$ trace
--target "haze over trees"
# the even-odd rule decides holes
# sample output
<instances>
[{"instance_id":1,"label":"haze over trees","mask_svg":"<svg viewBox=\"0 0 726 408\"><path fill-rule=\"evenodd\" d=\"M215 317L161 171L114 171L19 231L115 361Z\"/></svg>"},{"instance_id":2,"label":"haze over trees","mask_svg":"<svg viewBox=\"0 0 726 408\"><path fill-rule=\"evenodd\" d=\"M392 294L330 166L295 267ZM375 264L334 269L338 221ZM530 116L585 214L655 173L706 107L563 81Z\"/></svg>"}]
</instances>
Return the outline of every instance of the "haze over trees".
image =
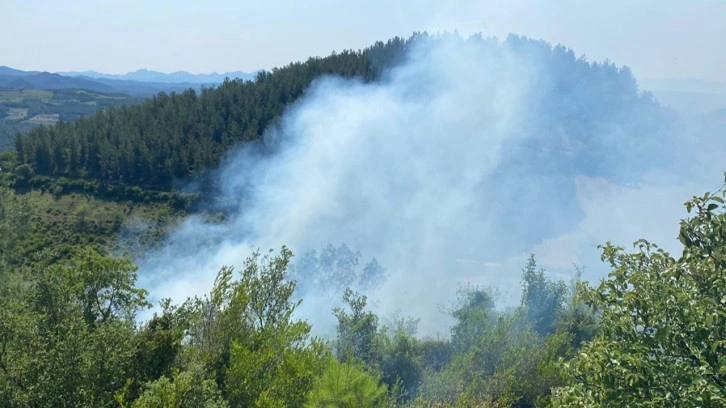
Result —
<instances>
[{"instance_id":1,"label":"haze over trees","mask_svg":"<svg viewBox=\"0 0 726 408\"><path fill-rule=\"evenodd\" d=\"M439 337L419 334L420 319L404 310L394 319L373 312L380 287L393 271L375 257L339 243L295 255L286 245L271 251L254 250L240 265L220 265L211 291L179 302L163 299L147 320L139 318L152 307L150 293L138 284L138 269L129 258L160 244L169 229L217 192L209 175L236 146L254 146L261 155L276 155L275 139L265 138L266 129L280 127L281 116L324 74L365 82L388 81L389 69L409 57L414 48L438 41L455 41L531 61L539 81L522 118L523 145L503 145L502 162L514 168L490 194L502 203L523 192L506 188L513 178L527 173L595 176L618 180L639 167L610 168L612 162L637 163L639 155L658 153L663 161L671 154L659 142L666 117L649 95L640 93L630 70L607 63L590 63L564 47L513 36L504 41L419 34L407 40L397 38L360 51L348 51L260 73L254 81L227 81L215 88L158 95L138 105L105 110L92 117L36 129L17 138L14 151L0 155L0 402L7 407L410 407L723 406L726 388L726 210L724 189L688 200L685 206L690 215L680 223L681 252L672 254L643 239L631 250L607 242L600 248L610 274L596 285L581 280L578 270L565 282L541 268L534 254L521 264L521 295L513 306L501 307L494 289L463 283L457 297L444 310L452 323ZM323 303L336 324L329 338L315 338L313 325L298 313L307 302ZM201 180L200 198L178 191L182 180ZM207 211L199 215L212 225L224 224L226 212Z\"/></svg>"},{"instance_id":2,"label":"haze over trees","mask_svg":"<svg viewBox=\"0 0 726 408\"><path fill-rule=\"evenodd\" d=\"M384 80L386 70L402 60L409 48L421 43L451 40L447 38L430 38L424 34L405 40L397 38L359 51L348 51L259 73L254 81L229 80L215 88L206 89L198 94L192 90L168 95L162 93L139 105L107 110L91 118L37 129L16 139L16 148L19 161L30 165L37 175L89 179L111 184L127 184L168 191L180 180L186 180L216 166L229 149L242 143L261 142L265 130L274 124L286 108L301 96L313 80L323 75L334 75L366 81ZM577 169L589 175L612 176L614 169L598 165L609 161L596 158L593 154L604 154L608 158L626 154L636 157L649 149L657 149L658 145L653 135L658 133L660 124L656 105L649 97L638 92L636 81L628 69L605 63L592 63L576 57L572 51L561 46L553 47L545 42L510 36L501 45L495 40L474 37L464 40L495 53L518 53L540 70L538 92L532 96L533 127L524 131L532 143L531 149L523 150L511 147L510 157L518 163L551 162L553 168L537 170L571 173ZM619 148L618 139L604 139L603 134L614 138L634 133L643 135L635 150ZM577 134L579 140L562 140L561 134ZM552 128L541 128L542 123L550 123ZM556 104L542 104L542 100Z\"/></svg>"}]
</instances>

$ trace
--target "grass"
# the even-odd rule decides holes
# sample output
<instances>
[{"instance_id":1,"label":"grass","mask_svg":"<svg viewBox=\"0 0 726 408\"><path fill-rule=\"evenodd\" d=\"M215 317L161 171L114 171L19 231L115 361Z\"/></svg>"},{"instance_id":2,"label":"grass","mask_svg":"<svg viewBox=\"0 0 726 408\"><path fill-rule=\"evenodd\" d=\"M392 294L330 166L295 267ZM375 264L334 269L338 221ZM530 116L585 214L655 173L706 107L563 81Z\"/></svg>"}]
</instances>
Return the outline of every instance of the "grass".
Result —
<instances>
[{"instance_id":1,"label":"grass","mask_svg":"<svg viewBox=\"0 0 726 408\"><path fill-rule=\"evenodd\" d=\"M133 203L99 199L90 195L75 193L59 195L37 190L33 190L22 193L15 192L14 196L26 204L29 215L27 224L18 243L21 254L20 258L31 262L38 258L38 254L52 252L54 258L62 258L68 255L71 248L81 246L91 246L103 252L121 256L137 256L160 245L169 228L175 224L184 214L174 211L167 203Z\"/></svg>"},{"instance_id":2,"label":"grass","mask_svg":"<svg viewBox=\"0 0 726 408\"><path fill-rule=\"evenodd\" d=\"M9 241L0 236L0 252L3 252L3 242L11 242L12 250L7 253L13 255L5 259L0 258L0 266L5 263L11 266L29 266L37 262L44 263L67 258L74 247L90 246L102 253L135 258L159 247L168 233L186 214L188 206L180 206L177 196L166 193L162 196L134 187L136 195L110 194L107 188L91 184L91 190L80 189L88 183L64 179L51 180L34 187L27 186L15 187L17 174L12 170L16 164L14 152L0 152L0 235L10 234Z\"/></svg>"}]
</instances>

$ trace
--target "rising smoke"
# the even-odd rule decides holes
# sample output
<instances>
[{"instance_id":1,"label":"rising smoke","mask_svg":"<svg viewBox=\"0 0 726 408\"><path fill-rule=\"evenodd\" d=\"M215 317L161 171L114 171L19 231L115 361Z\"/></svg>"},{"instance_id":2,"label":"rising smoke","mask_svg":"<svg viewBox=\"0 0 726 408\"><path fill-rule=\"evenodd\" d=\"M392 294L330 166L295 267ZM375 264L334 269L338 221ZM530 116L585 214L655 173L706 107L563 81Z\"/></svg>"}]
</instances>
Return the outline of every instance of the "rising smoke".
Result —
<instances>
[{"instance_id":1,"label":"rising smoke","mask_svg":"<svg viewBox=\"0 0 726 408\"><path fill-rule=\"evenodd\" d=\"M596 245L610 240L626 246L639 237L648 237L674 250L678 219L685 215L679 204L692 195L719 185L715 164L698 171L691 165L700 152L675 136L657 104L639 92L629 70L575 58L571 50L513 36L503 42L475 37L467 40L447 35L415 42L403 63L382 74L375 83L329 77L319 78L264 136L264 146L246 146L231 155L218 172L219 198L232 208L224 223L209 223L201 216L190 216L170 235L164 247L140 260L140 282L156 298L170 297L176 301L208 292L221 265L240 265L252 248L269 249L287 245L298 255L340 243L385 266L387 280L368 294L377 313L419 317L421 334L448 334L448 319L440 312L462 282L499 288L504 303L518 300L520 272L528 253L535 252L542 266L565 277L574 262L587 267L589 280L604 276ZM333 325L330 300L307 284L300 313L322 332L329 332Z\"/></svg>"}]
</instances>

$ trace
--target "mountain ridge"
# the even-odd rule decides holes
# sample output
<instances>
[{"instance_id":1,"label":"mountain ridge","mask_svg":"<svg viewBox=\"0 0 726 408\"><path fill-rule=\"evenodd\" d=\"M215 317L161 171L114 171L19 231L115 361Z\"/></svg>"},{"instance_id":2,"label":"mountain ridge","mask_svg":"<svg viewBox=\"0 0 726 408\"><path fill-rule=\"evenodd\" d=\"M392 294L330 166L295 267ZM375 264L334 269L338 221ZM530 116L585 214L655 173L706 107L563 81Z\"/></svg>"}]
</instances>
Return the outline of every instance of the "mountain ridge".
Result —
<instances>
[{"instance_id":1,"label":"mountain ridge","mask_svg":"<svg viewBox=\"0 0 726 408\"><path fill-rule=\"evenodd\" d=\"M48 90L79 89L105 93L119 93L146 97L155 95L161 92L182 92L188 89L199 91L204 87L211 87L222 83L227 79L253 80L258 73L246 73L239 71L221 73L193 74L183 71L178 71L169 74L143 69L121 75L100 73L93 71L70 72L26 71L6 66L0 66L0 88L11 89L44 89Z\"/></svg>"},{"instance_id":2,"label":"mountain ridge","mask_svg":"<svg viewBox=\"0 0 726 408\"><path fill-rule=\"evenodd\" d=\"M61 75L76 77L86 77L98 79L130 80L143 82L168 83L213 84L223 82L226 78L233 79L252 80L259 71L249 73L240 71L234 71L219 73L215 72L207 73L193 74L186 71L180 70L168 73L151 70L145 68L141 68L134 71L123 74L109 74L91 70L87 71L78 71L60 72Z\"/></svg>"}]
</instances>

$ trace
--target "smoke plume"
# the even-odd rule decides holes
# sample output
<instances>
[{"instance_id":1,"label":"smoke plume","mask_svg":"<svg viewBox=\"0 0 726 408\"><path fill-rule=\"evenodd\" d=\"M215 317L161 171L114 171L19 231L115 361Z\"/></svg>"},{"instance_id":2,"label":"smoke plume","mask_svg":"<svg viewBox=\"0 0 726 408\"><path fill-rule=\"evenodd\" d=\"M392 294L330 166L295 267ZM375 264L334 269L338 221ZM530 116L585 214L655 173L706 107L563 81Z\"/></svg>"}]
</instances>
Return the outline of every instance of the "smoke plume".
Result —
<instances>
[{"instance_id":1,"label":"smoke plume","mask_svg":"<svg viewBox=\"0 0 726 408\"><path fill-rule=\"evenodd\" d=\"M573 263L584 265L590 281L605 275L595 246L609 240L625 246L643 236L676 250L677 220L685 215L680 204L691 195L718 186L720 172L711 164L697 170L692 163L709 149L697 150L674 134L675 125L649 97L638 92L636 82L627 68L587 62L567 49L513 36L505 40L445 36L416 41L402 64L387 71L374 83L330 77L319 78L264 136L263 144L245 146L230 155L218 172L219 196L227 214L224 222L208 222L204 216L190 216L168 238L165 246L140 260L141 283L156 298L170 297L178 301L208 292L221 265L239 265L252 248L290 247L298 257L310 251L343 244L360 254L362 263L373 258L386 269L386 280L368 293L375 312L420 318L420 333L447 335L449 320L440 312L463 283L499 288L503 304L518 302L520 271L530 251L549 272L567 276ZM305 285L300 313L322 332L329 332L333 326L330 301L312 285Z\"/></svg>"}]
</instances>

